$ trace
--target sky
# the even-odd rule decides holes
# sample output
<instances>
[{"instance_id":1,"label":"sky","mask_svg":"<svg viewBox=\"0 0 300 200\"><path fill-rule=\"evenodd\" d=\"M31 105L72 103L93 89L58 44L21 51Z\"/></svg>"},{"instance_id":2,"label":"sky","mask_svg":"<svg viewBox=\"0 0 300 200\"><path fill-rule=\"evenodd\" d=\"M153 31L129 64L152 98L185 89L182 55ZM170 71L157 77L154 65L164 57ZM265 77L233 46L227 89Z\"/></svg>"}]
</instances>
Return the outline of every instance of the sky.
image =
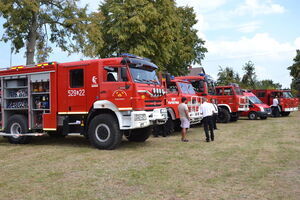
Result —
<instances>
[{"instance_id":1,"label":"sky","mask_svg":"<svg viewBox=\"0 0 300 200\"><path fill-rule=\"evenodd\" d=\"M217 78L219 67L231 67L241 75L243 74L242 68L246 62L251 61L254 63L258 80L271 79L282 84L284 88L290 87L291 79L287 68L293 64L293 59L296 55L296 49L300 49L300 25L299 21L300 17L300 0L193 0L176 0L177 6L188 6L193 7L197 17L198 22L194 28L198 30L198 36L205 40L205 46L208 50L202 63L207 73ZM0 67L9 67L11 59L12 66L17 65L25 64L24 50L17 54L10 55L10 43L0 42ZM86 58L82 55L76 54L69 55L55 47L53 53L49 56L49 61L67 62ZM101 0L80 0L80 7L88 3L90 11L96 11ZM0 17L0 36L2 36L4 31L2 27L4 20ZM192 67L200 67L200 65L195 65Z\"/></svg>"}]
</instances>

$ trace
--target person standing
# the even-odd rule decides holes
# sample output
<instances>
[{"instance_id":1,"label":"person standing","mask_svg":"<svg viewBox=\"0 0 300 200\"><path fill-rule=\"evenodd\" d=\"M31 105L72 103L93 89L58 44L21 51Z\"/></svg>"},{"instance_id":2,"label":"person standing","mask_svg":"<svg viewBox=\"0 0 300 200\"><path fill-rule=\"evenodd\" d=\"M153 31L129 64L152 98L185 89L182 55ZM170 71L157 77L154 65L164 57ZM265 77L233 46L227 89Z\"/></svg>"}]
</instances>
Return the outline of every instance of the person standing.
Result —
<instances>
[{"instance_id":1,"label":"person standing","mask_svg":"<svg viewBox=\"0 0 300 200\"><path fill-rule=\"evenodd\" d=\"M204 129L206 137L206 142L214 141L214 135L213 120L214 106L210 103L208 103L206 98L203 98L203 103L200 107L200 111L203 116L203 120ZM210 131L210 136L209 134Z\"/></svg>"},{"instance_id":2,"label":"person standing","mask_svg":"<svg viewBox=\"0 0 300 200\"><path fill-rule=\"evenodd\" d=\"M272 107L272 113L273 117L279 117L279 105L278 96L275 96L274 100L273 98L273 103L271 107Z\"/></svg>"},{"instance_id":3,"label":"person standing","mask_svg":"<svg viewBox=\"0 0 300 200\"><path fill-rule=\"evenodd\" d=\"M182 97L181 102L178 107L179 114L180 118L182 131L181 132L182 136L181 141L185 142L189 142L188 141L186 138L187 129L190 127L190 120L189 116L187 103L187 99L186 97Z\"/></svg>"},{"instance_id":4,"label":"person standing","mask_svg":"<svg viewBox=\"0 0 300 200\"><path fill-rule=\"evenodd\" d=\"M218 113L218 107L215 99L212 99L212 104L214 108L213 117L213 126L214 130L217 130L218 129L216 125Z\"/></svg>"}]
</instances>

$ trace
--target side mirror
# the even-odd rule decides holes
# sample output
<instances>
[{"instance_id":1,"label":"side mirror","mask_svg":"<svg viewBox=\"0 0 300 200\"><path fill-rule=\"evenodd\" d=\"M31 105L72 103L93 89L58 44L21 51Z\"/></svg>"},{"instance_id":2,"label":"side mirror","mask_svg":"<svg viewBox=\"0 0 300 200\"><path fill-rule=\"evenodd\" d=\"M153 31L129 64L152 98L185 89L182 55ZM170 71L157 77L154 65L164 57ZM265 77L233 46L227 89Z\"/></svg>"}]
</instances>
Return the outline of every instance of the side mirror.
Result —
<instances>
[{"instance_id":1,"label":"side mirror","mask_svg":"<svg viewBox=\"0 0 300 200\"><path fill-rule=\"evenodd\" d=\"M127 73L127 69L123 67L121 69L121 79L124 81L128 81Z\"/></svg>"},{"instance_id":2,"label":"side mirror","mask_svg":"<svg viewBox=\"0 0 300 200\"><path fill-rule=\"evenodd\" d=\"M251 104L248 106L251 108L255 107Z\"/></svg>"}]
</instances>

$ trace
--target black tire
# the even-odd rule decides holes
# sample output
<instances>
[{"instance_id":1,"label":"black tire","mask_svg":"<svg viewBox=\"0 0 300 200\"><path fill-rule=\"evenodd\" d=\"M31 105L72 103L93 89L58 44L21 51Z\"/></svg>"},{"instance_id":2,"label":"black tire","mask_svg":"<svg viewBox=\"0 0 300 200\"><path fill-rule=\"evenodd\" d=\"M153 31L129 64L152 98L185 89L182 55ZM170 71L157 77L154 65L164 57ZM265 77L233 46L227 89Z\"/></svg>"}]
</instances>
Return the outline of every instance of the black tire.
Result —
<instances>
[{"instance_id":1,"label":"black tire","mask_svg":"<svg viewBox=\"0 0 300 200\"><path fill-rule=\"evenodd\" d=\"M286 117L290 115L290 112L281 112L281 115L284 117Z\"/></svg>"},{"instance_id":2,"label":"black tire","mask_svg":"<svg viewBox=\"0 0 300 200\"><path fill-rule=\"evenodd\" d=\"M231 122L235 122L238 121L239 117L240 117L238 112L235 116L231 116L230 119Z\"/></svg>"},{"instance_id":3,"label":"black tire","mask_svg":"<svg viewBox=\"0 0 300 200\"><path fill-rule=\"evenodd\" d=\"M6 133L17 134L24 133L28 133L28 122L27 118L23 115L17 114L15 114L8 119L7 128L6 126L5 131ZM7 137L9 142L13 144L26 144L30 142L32 138L31 136L10 136L12 137Z\"/></svg>"},{"instance_id":4,"label":"black tire","mask_svg":"<svg viewBox=\"0 0 300 200\"><path fill-rule=\"evenodd\" d=\"M176 119L174 122L173 120L174 124L174 130L177 131L181 131L182 127L181 129L181 123L180 119Z\"/></svg>"},{"instance_id":5,"label":"black tire","mask_svg":"<svg viewBox=\"0 0 300 200\"><path fill-rule=\"evenodd\" d=\"M251 120L256 120L257 119L257 115L256 112L251 112L248 114L248 118Z\"/></svg>"},{"instance_id":6,"label":"black tire","mask_svg":"<svg viewBox=\"0 0 300 200\"><path fill-rule=\"evenodd\" d=\"M268 118L267 116L264 116L259 118L262 120L264 120Z\"/></svg>"},{"instance_id":7,"label":"black tire","mask_svg":"<svg viewBox=\"0 0 300 200\"><path fill-rule=\"evenodd\" d=\"M120 131L116 118L109 114L102 114L97 116L96 116L91 120L88 131L88 137L91 144L95 147L99 149L103 149L110 150L117 148L120 144L122 139L122 131Z\"/></svg>"},{"instance_id":8,"label":"black tire","mask_svg":"<svg viewBox=\"0 0 300 200\"><path fill-rule=\"evenodd\" d=\"M228 110L223 108L220 108L219 111L217 121L221 123L227 123L229 122L231 117L230 118L230 114Z\"/></svg>"},{"instance_id":9,"label":"black tire","mask_svg":"<svg viewBox=\"0 0 300 200\"><path fill-rule=\"evenodd\" d=\"M175 122L173 121L171 116L169 116L167 121L164 125L164 133L167 135L172 135L170 134L174 133Z\"/></svg>"},{"instance_id":10,"label":"black tire","mask_svg":"<svg viewBox=\"0 0 300 200\"><path fill-rule=\"evenodd\" d=\"M147 127L145 128L135 129L130 132L126 137L129 141L136 142L144 142L148 139L151 134L152 127L151 129L151 127Z\"/></svg>"}]
</instances>

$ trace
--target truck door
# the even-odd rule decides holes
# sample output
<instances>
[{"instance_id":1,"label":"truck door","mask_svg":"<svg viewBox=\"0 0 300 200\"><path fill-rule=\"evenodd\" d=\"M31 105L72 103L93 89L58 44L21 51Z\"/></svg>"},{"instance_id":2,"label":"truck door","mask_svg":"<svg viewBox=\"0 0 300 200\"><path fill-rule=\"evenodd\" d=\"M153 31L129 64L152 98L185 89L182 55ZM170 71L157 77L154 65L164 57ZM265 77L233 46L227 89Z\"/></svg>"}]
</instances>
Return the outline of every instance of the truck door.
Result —
<instances>
[{"instance_id":1,"label":"truck door","mask_svg":"<svg viewBox=\"0 0 300 200\"><path fill-rule=\"evenodd\" d=\"M100 86L100 96L101 100L108 100L115 104L119 109L120 110L132 110L131 100L133 95L133 86L132 82L128 82L129 78L129 74L127 69L123 66L105 66L100 70L103 75L103 81L101 85Z\"/></svg>"},{"instance_id":2,"label":"truck door","mask_svg":"<svg viewBox=\"0 0 300 200\"><path fill-rule=\"evenodd\" d=\"M65 67L61 67L60 72L58 76L58 110L61 114L63 113L68 114L83 114L87 113L86 98L85 78L86 74L84 70L83 66L67 66Z\"/></svg>"}]
</instances>

